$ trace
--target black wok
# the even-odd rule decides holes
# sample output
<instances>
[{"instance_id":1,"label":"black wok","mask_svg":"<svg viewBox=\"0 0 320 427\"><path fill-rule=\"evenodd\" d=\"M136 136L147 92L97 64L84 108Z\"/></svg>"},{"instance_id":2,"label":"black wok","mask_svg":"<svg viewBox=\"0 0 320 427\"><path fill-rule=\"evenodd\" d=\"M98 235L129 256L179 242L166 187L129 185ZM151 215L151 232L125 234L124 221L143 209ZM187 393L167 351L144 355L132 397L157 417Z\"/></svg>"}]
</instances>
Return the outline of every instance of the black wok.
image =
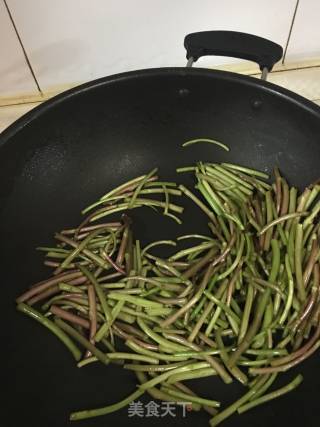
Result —
<instances>
[{"instance_id":1,"label":"black wok","mask_svg":"<svg viewBox=\"0 0 320 427\"><path fill-rule=\"evenodd\" d=\"M164 68L136 71L103 78L83 85L57 96L24 116L0 135L0 168L1 338L2 347L1 378L2 397L0 425L4 427L30 426L35 427L54 427L68 425L67 416L71 410L97 407L120 400L135 388L135 376L115 366L90 366L79 370L61 344L43 328L15 311L14 298L33 282L44 279L49 272L42 266L42 256L34 250L36 246L51 243L54 231L79 223L81 209L113 186L159 166L161 177L177 180L175 167L191 164L198 160L230 161L268 171L276 164L292 184L301 188L319 178L320 142L320 108L294 93L264 81L227 72L185 68ZM225 426L277 426L302 424L309 427L319 425L317 412L320 383L319 354L306 362L298 370L304 374L305 380L298 390L274 402L225 422ZM180 234L187 231L206 232L206 220L187 204L183 225L172 224L167 218L141 212L134 213L135 229L144 242ZM207 425L208 418L205 414L189 413L184 417L147 418L129 417L127 408L103 418L79 422L79 426L109 426L117 424L126 426L169 425ZM230 403L244 391L241 385L225 386L218 380L203 380L198 388L204 395ZM211 137L228 144L232 150L228 153L208 144L181 149L183 141L198 137ZM291 372L281 378L280 385L293 376ZM187 184L192 184L189 177L178 177ZM139 399L147 403L148 397Z\"/></svg>"}]
</instances>

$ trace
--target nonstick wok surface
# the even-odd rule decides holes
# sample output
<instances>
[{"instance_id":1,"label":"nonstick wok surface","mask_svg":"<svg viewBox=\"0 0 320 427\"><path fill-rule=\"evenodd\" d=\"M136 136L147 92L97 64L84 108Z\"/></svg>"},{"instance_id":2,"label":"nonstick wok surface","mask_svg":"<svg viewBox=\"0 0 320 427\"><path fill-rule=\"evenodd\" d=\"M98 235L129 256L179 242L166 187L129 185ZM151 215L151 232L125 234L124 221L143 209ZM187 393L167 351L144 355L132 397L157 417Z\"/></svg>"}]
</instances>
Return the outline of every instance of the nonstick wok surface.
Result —
<instances>
[{"instance_id":1,"label":"nonstick wok surface","mask_svg":"<svg viewBox=\"0 0 320 427\"><path fill-rule=\"evenodd\" d=\"M73 410L102 406L120 400L134 390L136 382L134 375L116 366L91 365L79 370L61 343L44 328L15 311L14 298L34 282L46 278L49 270L42 266L42 255L34 248L53 243L53 232L80 223L80 210L114 186L158 167L161 178L177 180L191 186L191 177L176 175L175 167L193 164L199 160L220 162L229 161L268 171L277 165L292 184L302 188L319 178L320 142L320 109L301 97L269 83L230 73L197 69L170 68L137 71L101 79L81 86L58 96L30 112L0 135L0 215L2 360L1 367L2 402L1 425L5 427L28 425L35 427L69 426L68 414ZM306 378L297 391L245 414L228 419L223 426L268 426L293 425L318 426L318 392L320 385L319 355L315 355L293 372L281 376L280 385L300 371ZM158 214L137 210L132 213L135 233L145 243L161 238L170 238L188 232L206 232L206 218L191 205L185 202L186 209L181 227ZM78 422L78 426L140 426L155 425L180 426L207 425L207 414L189 413L185 416L159 418L128 418L127 407L121 411L101 418ZM200 380L196 389L204 396L230 403L245 391L241 385L224 386L218 379ZM183 141L200 137L214 138L230 146L229 153L206 143L181 149Z\"/></svg>"}]
</instances>

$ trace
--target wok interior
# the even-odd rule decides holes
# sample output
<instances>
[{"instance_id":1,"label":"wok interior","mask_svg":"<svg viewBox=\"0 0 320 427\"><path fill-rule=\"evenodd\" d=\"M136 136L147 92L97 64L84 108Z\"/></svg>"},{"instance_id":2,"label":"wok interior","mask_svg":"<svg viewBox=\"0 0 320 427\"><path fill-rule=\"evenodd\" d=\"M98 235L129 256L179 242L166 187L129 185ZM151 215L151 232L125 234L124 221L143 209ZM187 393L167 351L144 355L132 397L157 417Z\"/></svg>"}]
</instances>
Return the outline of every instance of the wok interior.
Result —
<instances>
[{"instance_id":1,"label":"wok interior","mask_svg":"<svg viewBox=\"0 0 320 427\"><path fill-rule=\"evenodd\" d=\"M2 179L0 189L0 223L2 275L1 309L3 326L2 332L6 350L3 355L5 397L3 404L5 425L15 426L23 422L35 426L66 426L69 410L98 406L121 399L135 388L135 376L117 367L90 366L79 370L57 340L40 327L15 312L14 298L29 285L46 277L47 270L41 266L43 256L35 251L36 246L52 243L53 232L80 223L80 210L111 188L158 166L160 178L182 182L190 187L193 183L189 175L176 175L176 167L193 164L199 160L218 162L225 161L241 164L270 172L275 164L292 184L302 188L319 178L320 142L320 113L317 108L284 90L233 74L205 70L163 69L132 73L91 83L47 103L30 113L0 137L0 167ZM227 421L225 425L265 426L276 416L278 424L308 420L307 425L316 425L317 394L312 391L320 386L316 356L303 365L304 383L298 391L269 405ZM188 232L207 232L206 219L192 204L185 202L186 209L181 227L163 216L142 210L133 212L136 235L144 242L169 238ZM241 385L225 387L219 380L200 381L194 389L206 397L218 398L227 403L243 392ZM87 426L124 425L149 425L150 419L128 418L127 409L103 418L80 423ZM231 147L228 153L209 144L180 148L183 141L200 137L215 138ZM207 416L188 413L186 418L165 418L167 425L190 425L207 422ZM163 419L151 418L154 424L163 425Z\"/></svg>"}]
</instances>

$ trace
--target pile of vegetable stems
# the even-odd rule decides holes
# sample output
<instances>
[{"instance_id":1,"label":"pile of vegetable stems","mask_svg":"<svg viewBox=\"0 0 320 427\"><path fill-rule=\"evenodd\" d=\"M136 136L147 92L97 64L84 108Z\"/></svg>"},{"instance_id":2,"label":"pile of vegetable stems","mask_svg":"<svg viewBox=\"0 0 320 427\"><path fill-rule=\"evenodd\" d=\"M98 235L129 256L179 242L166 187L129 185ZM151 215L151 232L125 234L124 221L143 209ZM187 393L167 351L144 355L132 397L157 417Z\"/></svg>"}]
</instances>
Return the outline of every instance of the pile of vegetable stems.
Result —
<instances>
[{"instance_id":1,"label":"pile of vegetable stems","mask_svg":"<svg viewBox=\"0 0 320 427\"><path fill-rule=\"evenodd\" d=\"M320 184L309 185L301 194L295 187L290 187L278 169L274 169L274 183L270 186L265 173L232 164L201 163L177 170L194 174L195 190L191 191L182 185L159 181L156 169L115 188L85 210L86 218L76 229L68 229L55 234L56 246L38 248L46 253L45 264L54 269L51 277L33 286L17 299L17 309L43 324L65 344L81 367L94 362L114 363L136 373L139 384L136 390L122 401L99 409L85 410L71 414L70 420L78 420L110 413L125 406L146 392L155 399L178 402L191 402L194 411L204 409L211 415L210 426L215 426L234 413L241 413L290 391L301 383L303 377L299 374L287 386L269 392L279 373L289 370L313 354L320 345L319 238ZM175 240L155 241L142 248L140 242L133 236L131 220L127 214L133 209L147 206L159 210L179 223L183 208L171 198L189 197L208 217L208 235L195 234L182 236ZM217 376L226 384L237 380L247 388L241 399L222 410L218 396L199 397L184 383L190 379ZM159 245L175 246L192 241L169 257L154 256L154 248ZM106 221L106 216L122 213L120 221ZM122 350L117 349L121 340Z\"/></svg>"}]
</instances>

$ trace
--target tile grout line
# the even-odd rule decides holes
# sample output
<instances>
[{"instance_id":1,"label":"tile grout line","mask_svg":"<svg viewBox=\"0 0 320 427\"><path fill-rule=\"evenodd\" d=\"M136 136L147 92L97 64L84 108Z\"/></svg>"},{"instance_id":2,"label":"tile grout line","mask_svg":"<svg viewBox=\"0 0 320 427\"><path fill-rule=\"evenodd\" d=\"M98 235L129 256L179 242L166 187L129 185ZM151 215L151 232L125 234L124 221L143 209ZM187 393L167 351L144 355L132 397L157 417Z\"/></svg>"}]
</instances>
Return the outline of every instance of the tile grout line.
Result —
<instances>
[{"instance_id":1,"label":"tile grout line","mask_svg":"<svg viewBox=\"0 0 320 427\"><path fill-rule=\"evenodd\" d=\"M39 98L38 100L32 101L18 102L10 104L5 104L1 105L0 103L0 109L3 108L17 107L18 106L30 104L36 104L41 103L47 100L47 98Z\"/></svg>"},{"instance_id":2,"label":"tile grout line","mask_svg":"<svg viewBox=\"0 0 320 427\"><path fill-rule=\"evenodd\" d=\"M8 15L17 37L24 56L26 62L30 72L31 72L33 78L38 90L42 96L43 94L38 81L36 77L30 61L28 56L17 28L10 10L7 3L7 0L3 0L4 5L7 11Z\"/></svg>"},{"instance_id":3,"label":"tile grout line","mask_svg":"<svg viewBox=\"0 0 320 427\"><path fill-rule=\"evenodd\" d=\"M320 68L320 65L314 65L312 66L305 66L292 68L288 69L284 69L272 70L270 74L274 74L283 73L287 72L287 73L295 71L303 70ZM248 73L248 75L253 76L259 76L262 74L258 72L251 72L253 73Z\"/></svg>"},{"instance_id":4,"label":"tile grout line","mask_svg":"<svg viewBox=\"0 0 320 427\"><path fill-rule=\"evenodd\" d=\"M285 47L283 57L281 63L284 64L287 53L288 48L291 37L294 24L296 17L297 12L300 0L296 0L296 3L293 15L291 22L288 36Z\"/></svg>"}]
</instances>

